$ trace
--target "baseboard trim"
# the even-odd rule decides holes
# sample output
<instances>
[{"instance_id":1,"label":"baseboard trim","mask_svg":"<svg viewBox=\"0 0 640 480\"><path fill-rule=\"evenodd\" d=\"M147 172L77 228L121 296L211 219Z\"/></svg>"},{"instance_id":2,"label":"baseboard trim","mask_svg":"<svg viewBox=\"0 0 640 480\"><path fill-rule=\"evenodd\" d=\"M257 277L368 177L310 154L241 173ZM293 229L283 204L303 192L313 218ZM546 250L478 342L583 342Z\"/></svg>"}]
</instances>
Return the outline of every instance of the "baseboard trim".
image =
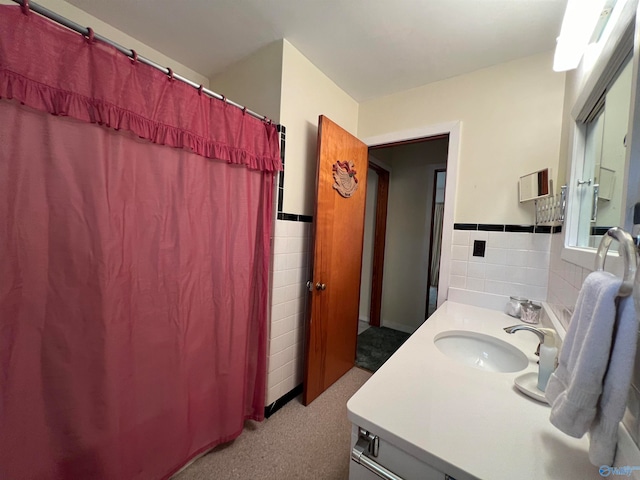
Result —
<instances>
[{"instance_id":1,"label":"baseboard trim","mask_svg":"<svg viewBox=\"0 0 640 480\"><path fill-rule=\"evenodd\" d=\"M279 410L285 405L303 392L303 384L299 384L299 385L281 397L265 407L265 418L268 418Z\"/></svg>"},{"instance_id":2,"label":"baseboard trim","mask_svg":"<svg viewBox=\"0 0 640 480\"><path fill-rule=\"evenodd\" d=\"M394 322L388 321L383 321L381 326L400 331L405 333L412 334L417 330L417 327L415 328L402 324Z\"/></svg>"}]
</instances>

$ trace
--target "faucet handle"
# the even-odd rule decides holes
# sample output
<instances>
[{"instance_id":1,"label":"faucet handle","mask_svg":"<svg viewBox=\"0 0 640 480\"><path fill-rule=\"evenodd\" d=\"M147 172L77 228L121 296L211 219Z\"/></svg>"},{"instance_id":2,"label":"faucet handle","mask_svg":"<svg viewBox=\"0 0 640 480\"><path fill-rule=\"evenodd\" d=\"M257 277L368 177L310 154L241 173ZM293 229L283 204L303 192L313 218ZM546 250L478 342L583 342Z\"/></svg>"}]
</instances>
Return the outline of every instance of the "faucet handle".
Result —
<instances>
[{"instance_id":1,"label":"faucet handle","mask_svg":"<svg viewBox=\"0 0 640 480\"><path fill-rule=\"evenodd\" d=\"M544 342L545 336L544 329L537 328L527 324L519 324L506 327L502 329L509 334L512 334L520 330L524 330L529 331L537 335L540 341L534 353L538 356L540 355L540 345Z\"/></svg>"}]
</instances>

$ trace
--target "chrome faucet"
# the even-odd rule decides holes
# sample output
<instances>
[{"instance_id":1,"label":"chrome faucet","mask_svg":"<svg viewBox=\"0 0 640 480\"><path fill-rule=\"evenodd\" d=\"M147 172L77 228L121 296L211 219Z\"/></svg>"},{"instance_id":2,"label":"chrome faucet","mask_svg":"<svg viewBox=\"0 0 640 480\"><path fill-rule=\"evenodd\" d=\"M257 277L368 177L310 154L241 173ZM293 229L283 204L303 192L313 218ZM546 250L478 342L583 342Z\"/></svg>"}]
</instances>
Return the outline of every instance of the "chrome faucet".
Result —
<instances>
[{"instance_id":1,"label":"chrome faucet","mask_svg":"<svg viewBox=\"0 0 640 480\"><path fill-rule=\"evenodd\" d=\"M507 333L512 334L520 330L526 330L536 334L539 337L540 341L536 350L535 355L539 356L540 348L540 344L544 343L544 333L540 330L536 328L529 325L522 324L513 325L514 326L505 327L504 330Z\"/></svg>"}]
</instances>

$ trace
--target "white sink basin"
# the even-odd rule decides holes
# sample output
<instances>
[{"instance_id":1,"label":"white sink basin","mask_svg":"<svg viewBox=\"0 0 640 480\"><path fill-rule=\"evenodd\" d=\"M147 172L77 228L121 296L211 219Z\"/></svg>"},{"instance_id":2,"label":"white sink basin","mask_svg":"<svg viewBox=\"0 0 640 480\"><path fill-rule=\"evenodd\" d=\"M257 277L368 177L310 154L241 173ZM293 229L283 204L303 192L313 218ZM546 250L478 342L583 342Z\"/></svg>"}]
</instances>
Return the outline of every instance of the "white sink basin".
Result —
<instances>
[{"instance_id":1,"label":"white sink basin","mask_svg":"<svg viewBox=\"0 0 640 480\"><path fill-rule=\"evenodd\" d=\"M442 353L468 366L487 371L496 372L516 372L522 370L528 366L528 360L525 354L515 347L508 343L491 336L479 333L461 330L452 330L438 333L434 339L434 343Z\"/></svg>"}]
</instances>

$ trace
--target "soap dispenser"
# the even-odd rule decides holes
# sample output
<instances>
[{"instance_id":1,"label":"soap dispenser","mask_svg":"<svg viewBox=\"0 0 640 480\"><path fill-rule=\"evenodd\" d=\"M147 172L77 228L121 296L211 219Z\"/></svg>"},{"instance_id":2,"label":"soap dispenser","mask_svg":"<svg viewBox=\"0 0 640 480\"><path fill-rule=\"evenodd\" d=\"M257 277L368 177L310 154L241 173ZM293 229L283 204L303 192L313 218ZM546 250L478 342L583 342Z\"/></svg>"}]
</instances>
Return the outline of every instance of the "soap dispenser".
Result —
<instances>
[{"instance_id":1,"label":"soap dispenser","mask_svg":"<svg viewBox=\"0 0 640 480\"><path fill-rule=\"evenodd\" d=\"M551 373L555 370L558 353L558 349L556 343L556 334L554 330L549 328L538 328L544 335L544 341L540 344L539 357L539 364L538 381L537 388L544 393Z\"/></svg>"}]
</instances>

